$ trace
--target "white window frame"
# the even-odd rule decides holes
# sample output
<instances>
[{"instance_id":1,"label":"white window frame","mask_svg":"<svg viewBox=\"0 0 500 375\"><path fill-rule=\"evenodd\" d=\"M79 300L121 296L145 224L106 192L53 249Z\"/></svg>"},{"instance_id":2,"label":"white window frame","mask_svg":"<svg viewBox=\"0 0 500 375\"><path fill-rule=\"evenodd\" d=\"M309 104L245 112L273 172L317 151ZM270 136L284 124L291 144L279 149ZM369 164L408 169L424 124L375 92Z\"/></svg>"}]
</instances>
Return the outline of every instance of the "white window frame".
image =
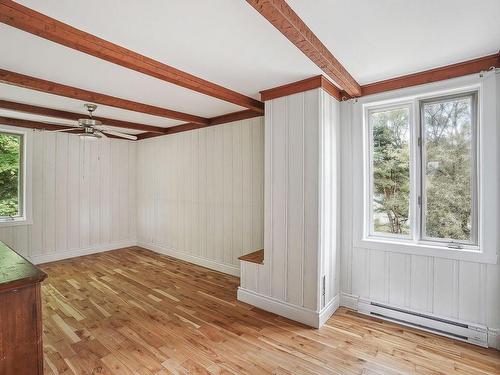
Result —
<instances>
[{"instance_id":1,"label":"white window frame","mask_svg":"<svg viewBox=\"0 0 500 375\"><path fill-rule=\"evenodd\" d=\"M466 248L476 250L480 249L479 238L479 169L480 171L479 160L480 151L479 142L479 130L478 101L479 93L477 89L473 91L454 93L450 95L442 95L435 97L422 99L418 100L420 119L417 125L418 136L419 142L417 142L418 151L417 172L418 177L417 186L417 195L421 201L417 214L417 224L422 241L450 247ZM426 162L425 155L425 131L423 121L423 109L425 104L467 97L473 97L471 117L472 121L471 127L472 133L472 140L471 147L473 156L472 185L472 196L471 241L463 241L446 238L447 239L439 239L426 236L426 218L425 216L427 200L425 198L425 178L420 174L424 172Z\"/></svg>"},{"instance_id":2,"label":"white window frame","mask_svg":"<svg viewBox=\"0 0 500 375\"><path fill-rule=\"evenodd\" d=\"M500 131L496 128L497 120L497 101L500 96L500 81L498 85L493 71L484 78L477 74L429 84L362 97L353 104L352 117L353 156L352 161L353 237L353 246L359 248L437 257L493 264L498 262L498 246L500 242L500 234L498 230L500 223L500 215L498 208L500 201L500 153L497 153ZM478 148L480 152L477 159L478 169L478 246L464 246L460 249L449 248L441 243L423 241L386 238L369 236L368 216L369 183L367 178L369 171L369 156L367 144L369 138L367 134L366 109L411 102L416 103L413 107L413 119L419 122L420 112L417 102L430 98L469 92L478 91L477 109L478 115ZM417 157L417 147L413 147L412 157L415 161ZM411 175L412 181L417 181L417 176ZM417 199L411 199L412 205Z\"/></svg>"},{"instance_id":3,"label":"white window frame","mask_svg":"<svg viewBox=\"0 0 500 375\"><path fill-rule=\"evenodd\" d=\"M478 161L479 150L478 139L477 100L478 94L477 90L460 93L455 93L451 95L440 95L436 97L416 98L411 101L398 102L385 105L365 106L364 116L367 129L366 134L367 138L366 143L368 159L366 176L368 187L368 195L365 200L368 205L366 219L366 238L382 238L400 241L410 241L417 244L430 244L434 246L440 246L466 248L475 250L479 249L478 238L478 202L477 198L478 192ZM449 99L464 97L472 97L474 101L472 111L473 122L472 127L473 136L471 145L474 155L473 172L473 219L473 235L471 241L462 241L450 239L440 239L425 236L425 180L423 176L425 161L425 143L423 117L423 106L427 103L443 101ZM374 183L373 174L373 129L370 119L371 113L384 112L396 109L406 109L408 113L409 140L410 154L410 169L409 226L410 234L408 235L374 232L374 217L373 202L374 192L373 187Z\"/></svg>"},{"instance_id":4,"label":"white window frame","mask_svg":"<svg viewBox=\"0 0 500 375\"><path fill-rule=\"evenodd\" d=\"M20 215L12 218L0 217L0 228L4 227L22 225L28 225L32 224L32 135L33 137L32 130L18 128L0 124L0 132L13 134L22 136L23 141L22 144L23 149L21 151L22 160L21 161L22 165L21 169L22 187L21 197L22 203L21 207L22 211Z\"/></svg>"},{"instance_id":5,"label":"white window frame","mask_svg":"<svg viewBox=\"0 0 500 375\"><path fill-rule=\"evenodd\" d=\"M412 219L415 208L413 204L414 193L414 189L410 187L410 202L409 207L410 235L400 235L388 233L374 232L373 227L373 219L374 215L373 204L374 189L373 172L373 130L369 120L370 114L374 112L388 111L401 108L408 109L409 132L413 131L413 121L414 114L412 101L401 101L403 102L394 103L387 105L383 105L365 106L364 117L366 125L369 129L366 133L367 138L366 143L368 145L367 156L368 158L366 167L369 178L367 182L367 188L368 196L365 202L368 204L367 211L365 218L366 236L370 238L383 238L393 240L400 240L407 241L411 240L415 234ZM414 176L412 175L414 160L412 143L413 135L410 135L410 185L413 185Z\"/></svg>"}]
</instances>

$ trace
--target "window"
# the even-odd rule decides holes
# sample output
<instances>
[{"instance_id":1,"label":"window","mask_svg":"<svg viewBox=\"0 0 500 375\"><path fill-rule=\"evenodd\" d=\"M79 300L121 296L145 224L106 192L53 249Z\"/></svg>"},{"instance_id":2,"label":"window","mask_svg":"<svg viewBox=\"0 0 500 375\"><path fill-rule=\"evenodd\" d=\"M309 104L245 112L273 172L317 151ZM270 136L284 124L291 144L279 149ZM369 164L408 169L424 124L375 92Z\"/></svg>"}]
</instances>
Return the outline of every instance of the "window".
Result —
<instances>
[{"instance_id":1,"label":"window","mask_svg":"<svg viewBox=\"0 0 500 375\"><path fill-rule=\"evenodd\" d=\"M476 114L476 93L428 100L420 102L422 128L421 133L422 145L421 149L422 171L422 238L437 241L477 244L477 214L476 141L477 137Z\"/></svg>"},{"instance_id":2,"label":"window","mask_svg":"<svg viewBox=\"0 0 500 375\"><path fill-rule=\"evenodd\" d=\"M369 127L369 164L368 235L374 237L385 237L446 245L451 248L460 248L464 245L478 245L477 114L477 92L472 92L415 101L396 106L369 109L367 113L367 123Z\"/></svg>"},{"instance_id":3,"label":"window","mask_svg":"<svg viewBox=\"0 0 500 375\"><path fill-rule=\"evenodd\" d=\"M410 197L410 130L409 121L410 111L408 107L399 107L401 108L384 109L371 112L369 116L369 121L372 132L372 182L371 186L372 212L372 233L405 237L411 234L409 201Z\"/></svg>"},{"instance_id":4,"label":"window","mask_svg":"<svg viewBox=\"0 0 500 375\"><path fill-rule=\"evenodd\" d=\"M24 178L23 168L24 138L23 134L12 133L0 131L0 221L11 221L24 216Z\"/></svg>"}]
</instances>

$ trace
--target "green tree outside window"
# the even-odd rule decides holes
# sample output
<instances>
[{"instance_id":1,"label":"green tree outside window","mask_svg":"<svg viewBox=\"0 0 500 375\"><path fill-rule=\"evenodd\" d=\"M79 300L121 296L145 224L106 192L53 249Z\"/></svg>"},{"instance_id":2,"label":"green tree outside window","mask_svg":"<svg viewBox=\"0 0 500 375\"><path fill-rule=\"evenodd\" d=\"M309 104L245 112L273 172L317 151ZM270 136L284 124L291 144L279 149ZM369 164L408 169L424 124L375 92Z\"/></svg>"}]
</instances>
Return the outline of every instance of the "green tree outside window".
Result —
<instances>
[{"instance_id":1,"label":"green tree outside window","mask_svg":"<svg viewBox=\"0 0 500 375\"><path fill-rule=\"evenodd\" d=\"M0 133L0 216L16 216L20 214L19 209L19 188L21 165L21 137L17 135L2 133Z\"/></svg>"}]
</instances>

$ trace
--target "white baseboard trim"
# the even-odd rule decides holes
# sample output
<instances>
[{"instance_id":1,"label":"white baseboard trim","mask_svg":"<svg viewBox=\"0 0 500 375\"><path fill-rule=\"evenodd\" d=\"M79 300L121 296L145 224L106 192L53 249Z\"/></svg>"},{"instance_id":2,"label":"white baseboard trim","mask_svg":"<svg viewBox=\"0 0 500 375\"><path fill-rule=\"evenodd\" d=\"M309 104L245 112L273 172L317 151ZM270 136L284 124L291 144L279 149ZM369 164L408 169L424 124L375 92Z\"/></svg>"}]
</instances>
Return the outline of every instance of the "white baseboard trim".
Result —
<instances>
[{"instance_id":1,"label":"white baseboard trim","mask_svg":"<svg viewBox=\"0 0 500 375\"><path fill-rule=\"evenodd\" d=\"M346 307L355 310L359 309L358 308L358 297L354 295L343 292L341 292L340 295L340 306Z\"/></svg>"},{"instance_id":2,"label":"white baseboard trim","mask_svg":"<svg viewBox=\"0 0 500 375\"><path fill-rule=\"evenodd\" d=\"M181 252L171 248L164 246L156 244L139 241L137 245L146 249L192 263L201 266L214 270L235 276L240 277L240 270L239 266L224 264L220 263L216 261Z\"/></svg>"},{"instance_id":3,"label":"white baseboard trim","mask_svg":"<svg viewBox=\"0 0 500 375\"><path fill-rule=\"evenodd\" d=\"M299 306L294 305L271 297L260 294L250 290L239 287L237 295L238 300L259 308L315 328L320 328L330 317L338 307L338 298L337 296L324 308L319 312Z\"/></svg>"},{"instance_id":4,"label":"white baseboard trim","mask_svg":"<svg viewBox=\"0 0 500 375\"><path fill-rule=\"evenodd\" d=\"M339 294L337 294L320 312L319 315L319 327L323 326L338 308L339 306L339 300L340 302Z\"/></svg>"},{"instance_id":5,"label":"white baseboard trim","mask_svg":"<svg viewBox=\"0 0 500 375\"><path fill-rule=\"evenodd\" d=\"M119 242L114 242L105 244L95 245L90 247L46 254L41 254L30 256L28 257L31 262L35 264L40 264L71 258L103 252L127 247L136 246L137 242L134 240L129 241Z\"/></svg>"}]
</instances>

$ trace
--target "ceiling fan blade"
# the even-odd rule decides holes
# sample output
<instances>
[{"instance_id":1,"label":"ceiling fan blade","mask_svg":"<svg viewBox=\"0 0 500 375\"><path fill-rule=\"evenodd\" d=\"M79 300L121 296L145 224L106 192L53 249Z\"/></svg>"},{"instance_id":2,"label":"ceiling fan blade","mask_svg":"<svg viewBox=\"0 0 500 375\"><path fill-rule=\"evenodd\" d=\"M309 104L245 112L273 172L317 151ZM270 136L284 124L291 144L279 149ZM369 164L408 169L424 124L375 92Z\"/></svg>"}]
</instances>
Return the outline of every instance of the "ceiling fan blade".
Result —
<instances>
[{"instance_id":1,"label":"ceiling fan blade","mask_svg":"<svg viewBox=\"0 0 500 375\"><path fill-rule=\"evenodd\" d=\"M137 137L133 135L123 133L112 130L103 130L100 132L115 136L132 140L137 140Z\"/></svg>"},{"instance_id":2,"label":"ceiling fan blade","mask_svg":"<svg viewBox=\"0 0 500 375\"><path fill-rule=\"evenodd\" d=\"M97 129L93 132L96 133L102 137L103 138L108 138L101 130L97 130Z\"/></svg>"},{"instance_id":3,"label":"ceiling fan blade","mask_svg":"<svg viewBox=\"0 0 500 375\"><path fill-rule=\"evenodd\" d=\"M70 128L66 128L54 130L50 130L50 132L63 132L75 130L83 130L79 127L68 127Z\"/></svg>"}]
</instances>

